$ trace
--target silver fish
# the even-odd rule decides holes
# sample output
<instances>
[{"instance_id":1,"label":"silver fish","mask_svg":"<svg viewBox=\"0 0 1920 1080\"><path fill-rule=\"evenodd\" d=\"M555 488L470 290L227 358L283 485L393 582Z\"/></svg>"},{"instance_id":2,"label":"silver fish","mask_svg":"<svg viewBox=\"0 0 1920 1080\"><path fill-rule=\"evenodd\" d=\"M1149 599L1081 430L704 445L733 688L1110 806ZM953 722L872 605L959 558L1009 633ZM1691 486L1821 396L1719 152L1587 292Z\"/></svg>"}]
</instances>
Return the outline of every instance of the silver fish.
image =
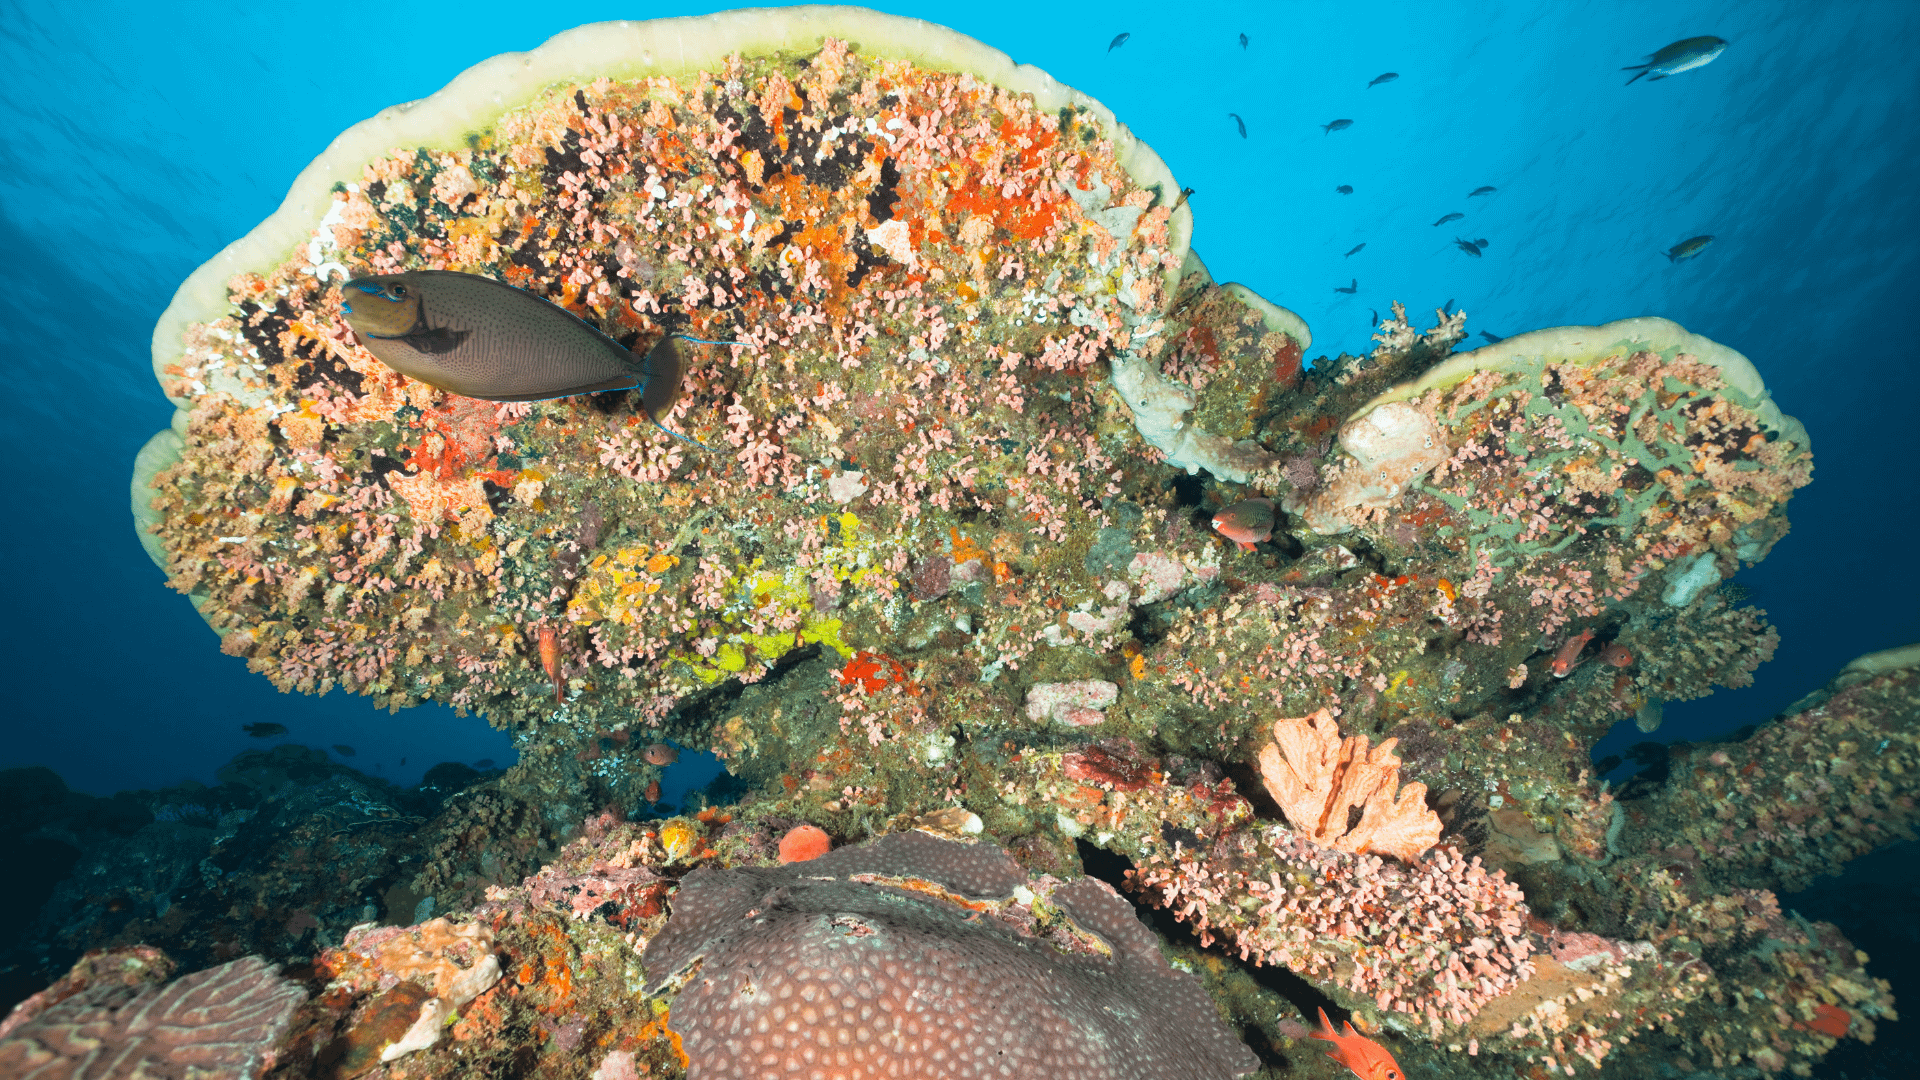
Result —
<instances>
[{"instance_id":1,"label":"silver fish","mask_svg":"<svg viewBox=\"0 0 1920 1080\"><path fill-rule=\"evenodd\" d=\"M1477 258L1481 257L1482 253L1482 248L1473 242L1458 238L1455 239L1456 246L1466 253Z\"/></svg>"},{"instance_id":2,"label":"silver fish","mask_svg":"<svg viewBox=\"0 0 1920 1080\"><path fill-rule=\"evenodd\" d=\"M1394 81L1399 77L1398 73L1392 72L1388 72L1381 75L1370 81L1367 88L1377 85Z\"/></svg>"},{"instance_id":3,"label":"silver fish","mask_svg":"<svg viewBox=\"0 0 1920 1080\"><path fill-rule=\"evenodd\" d=\"M1468 198L1494 193L1498 189L1492 186L1482 186L1469 193Z\"/></svg>"},{"instance_id":4,"label":"silver fish","mask_svg":"<svg viewBox=\"0 0 1920 1080\"><path fill-rule=\"evenodd\" d=\"M1453 221L1462 219L1465 215L1463 213L1453 212L1444 216L1433 224L1435 227Z\"/></svg>"},{"instance_id":5,"label":"silver fish","mask_svg":"<svg viewBox=\"0 0 1920 1080\"><path fill-rule=\"evenodd\" d=\"M1245 121L1236 113L1228 113L1229 117L1234 119L1240 135L1244 140L1247 136Z\"/></svg>"},{"instance_id":6,"label":"silver fish","mask_svg":"<svg viewBox=\"0 0 1920 1080\"><path fill-rule=\"evenodd\" d=\"M1357 293L1357 279L1353 279L1348 287L1336 287L1333 291L1338 293L1349 294Z\"/></svg>"},{"instance_id":7,"label":"silver fish","mask_svg":"<svg viewBox=\"0 0 1920 1080\"><path fill-rule=\"evenodd\" d=\"M1342 257L1350 257L1364 249L1366 245L1364 242L1357 245L1348 252Z\"/></svg>"},{"instance_id":8,"label":"silver fish","mask_svg":"<svg viewBox=\"0 0 1920 1080\"><path fill-rule=\"evenodd\" d=\"M1704 66L1718 57L1729 43L1724 39L1709 35L1677 41L1650 55L1647 63L1624 67L1620 70L1637 70L1638 74L1628 81L1628 85L1644 76L1650 81L1657 81L1672 75Z\"/></svg>"},{"instance_id":9,"label":"silver fish","mask_svg":"<svg viewBox=\"0 0 1920 1080\"><path fill-rule=\"evenodd\" d=\"M1706 247L1714 241L1715 237L1711 235L1702 235L1689 238L1676 245L1665 253L1671 262L1675 263L1688 260L1697 256Z\"/></svg>"},{"instance_id":10,"label":"silver fish","mask_svg":"<svg viewBox=\"0 0 1920 1080\"><path fill-rule=\"evenodd\" d=\"M1130 32L1124 32L1117 35L1111 42L1109 46L1109 53L1124 44L1130 37Z\"/></svg>"},{"instance_id":11,"label":"silver fish","mask_svg":"<svg viewBox=\"0 0 1920 1080\"><path fill-rule=\"evenodd\" d=\"M1323 126L1323 132L1329 135L1332 131L1343 130L1353 125L1352 119L1337 119L1321 126Z\"/></svg>"}]
</instances>

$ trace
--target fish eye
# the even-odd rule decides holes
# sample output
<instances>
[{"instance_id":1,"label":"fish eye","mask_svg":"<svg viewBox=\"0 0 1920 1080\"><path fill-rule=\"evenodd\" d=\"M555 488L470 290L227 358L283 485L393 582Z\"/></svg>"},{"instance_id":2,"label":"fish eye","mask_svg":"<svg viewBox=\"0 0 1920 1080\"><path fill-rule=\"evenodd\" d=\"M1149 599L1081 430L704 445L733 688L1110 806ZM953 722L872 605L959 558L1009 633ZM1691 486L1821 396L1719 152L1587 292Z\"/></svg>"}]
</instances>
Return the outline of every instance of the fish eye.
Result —
<instances>
[{"instance_id":1,"label":"fish eye","mask_svg":"<svg viewBox=\"0 0 1920 1080\"><path fill-rule=\"evenodd\" d=\"M404 299L408 294L408 289L403 285L397 283L389 286L389 294L395 299Z\"/></svg>"}]
</instances>

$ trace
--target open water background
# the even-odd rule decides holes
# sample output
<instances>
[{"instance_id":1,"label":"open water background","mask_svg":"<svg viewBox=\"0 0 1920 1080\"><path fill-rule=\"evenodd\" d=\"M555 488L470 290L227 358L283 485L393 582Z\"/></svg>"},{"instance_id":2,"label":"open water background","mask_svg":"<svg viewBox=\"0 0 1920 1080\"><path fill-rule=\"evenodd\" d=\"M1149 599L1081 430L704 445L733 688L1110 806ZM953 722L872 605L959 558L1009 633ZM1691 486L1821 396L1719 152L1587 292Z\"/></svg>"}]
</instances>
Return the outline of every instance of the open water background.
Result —
<instances>
[{"instance_id":1,"label":"open water background","mask_svg":"<svg viewBox=\"0 0 1920 1080\"><path fill-rule=\"evenodd\" d=\"M1052 5L979 1L963 5L896 2L877 7L954 26L1105 102L1195 188L1196 247L1218 280L1238 280L1308 319L1316 355L1369 350L1369 312L1402 300L1424 325L1445 300L1469 312L1468 330L1499 334L1657 314L1744 352L1813 438L1817 478L1791 502L1794 533L1739 578L1782 631L1782 647L1751 688L1669 708L1660 739L1713 737L1776 713L1860 654L1920 640L1915 416L1920 380L1912 321L1920 288L1920 3L1303 2L1249 5ZM507 737L436 706L387 717L357 697L284 697L229 656L139 549L128 513L132 454L170 415L149 373L150 330L179 281L277 207L292 177L340 131L388 105L429 95L469 65L588 21L708 13L716 4L89 5L9 0L0 18L0 361L9 395L0 441L7 520L0 532L1 767L44 763L93 794L199 779L248 746L242 722L283 722L296 742L356 746L358 767L409 784L438 760L512 759ZM1632 83L1621 69L1672 41L1708 33L1733 42L1714 64L1661 81ZM1699 259L1672 266L1663 249L1702 232L1719 238ZM1491 241L1478 261L1453 248L1454 235ZM1642 737L1628 728L1600 748L1613 753ZM1339 117L1355 124L1329 136L1319 126Z\"/></svg>"}]
</instances>

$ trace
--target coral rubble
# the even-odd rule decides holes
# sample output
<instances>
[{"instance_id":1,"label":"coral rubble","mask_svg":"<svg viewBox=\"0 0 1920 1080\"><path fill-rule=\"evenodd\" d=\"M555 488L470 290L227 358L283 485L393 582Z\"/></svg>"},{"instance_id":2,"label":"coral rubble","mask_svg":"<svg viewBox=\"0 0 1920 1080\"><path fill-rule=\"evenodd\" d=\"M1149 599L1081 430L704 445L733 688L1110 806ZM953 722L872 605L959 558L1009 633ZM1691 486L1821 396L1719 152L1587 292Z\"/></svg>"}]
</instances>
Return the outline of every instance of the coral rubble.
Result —
<instances>
[{"instance_id":1,"label":"coral rubble","mask_svg":"<svg viewBox=\"0 0 1920 1080\"><path fill-rule=\"evenodd\" d=\"M1912 828L1913 662L1881 658L1740 744L1675 751L1671 776L1615 792L1593 774L1590 747L1617 722L1657 726L1662 704L1745 684L1779 639L1725 581L1787 534L1786 502L1812 475L1809 440L1740 354L1658 318L1538 331L1464 353L1464 312L1418 331L1397 303L1368 355L1305 360L1305 324L1241 286L1216 284L1187 245L1191 216L1170 173L1098 104L953 33L855 10L811 8L581 29L348 132L300 181L285 210L187 283L156 335L156 374L180 412L136 462L135 509L149 551L236 656L286 691L350 690L391 708L440 700L515 730L521 765L413 818L428 838L379 926L321 940L304 971L318 990L287 1036L291 1074L345 1077L543 1068L596 1077L742 1075L761 1064L854 1068L1029 1048L1003 1010L1028 1002L1041 1026L1100 1030L1118 1058L1068 1040L1033 1059L1090 1075L1232 1076L1281 1062L1306 1030L1257 974L1285 966L1418 1073L1650 1075L1650 1054L1779 1073L1893 1018L1892 999L1834 927L1785 915L1774 895ZM630 393L505 405L442 394L380 365L342 322L339 281L415 268L481 273L545 297L639 352L676 333L692 359L668 425L719 451L676 443ZM727 762L729 797L658 807L666 738ZM1256 500L1274 519L1235 544L1213 531L1215 512ZM1123 1023L1141 993L1177 999L1179 1024ZM402 881L392 854L360 849L361 880ZM888 958L934 950L958 965L937 978ZM324 805L397 809L342 780ZM1163 919L1151 936L1094 870ZM886 989L911 982L931 995L909 1009ZM348 847L313 825L312 857Z\"/></svg>"}]
</instances>

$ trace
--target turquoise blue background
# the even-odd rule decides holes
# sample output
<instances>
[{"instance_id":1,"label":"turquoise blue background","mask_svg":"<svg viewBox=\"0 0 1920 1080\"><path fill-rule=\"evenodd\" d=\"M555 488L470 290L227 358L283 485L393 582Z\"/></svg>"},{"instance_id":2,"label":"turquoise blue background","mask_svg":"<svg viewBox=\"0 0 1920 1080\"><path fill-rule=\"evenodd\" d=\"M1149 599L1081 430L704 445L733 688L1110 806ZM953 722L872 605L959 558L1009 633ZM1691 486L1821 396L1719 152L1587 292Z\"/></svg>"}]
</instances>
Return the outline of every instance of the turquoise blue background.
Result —
<instances>
[{"instance_id":1,"label":"turquoise blue background","mask_svg":"<svg viewBox=\"0 0 1920 1080\"><path fill-rule=\"evenodd\" d=\"M952 25L1104 101L1195 188L1196 246L1218 279L1242 281L1309 320L1317 354L1369 349L1369 312L1402 300L1425 325L1447 299L1469 312L1469 330L1507 335L1547 326L1659 314L1744 352L1813 437L1817 480L1790 505L1795 530L1759 568L1741 574L1785 638L1753 688L1670 709L1661 737L1708 736L1772 715L1860 653L1920 641L1920 585L1915 574L1915 351L1916 236L1920 236L1920 5L1909 3L1342 3L1165 5L887 4L884 9ZM228 656L137 547L127 508L132 454L169 416L149 372L150 329L181 279L276 208L293 176L340 131L390 104L429 95L469 65L587 21L704 13L719 5L402 5L8 4L0 26L0 298L0 357L6 377L0 640L5 676L0 765L46 764L91 793L202 778L249 742L241 723L279 721L297 742L357 746L356 766L408 783L437 760L511 759L506 736L438 707L385 716L359 698L283 696ZM1623 68L1673 40L1706 33L1732 40L1724 56L1697 72L1629 85ZM1671 266L1661 251L1700 232L1720 237L1698 260ZM1454 234L1491 240L1485 259L1471 260L1451 246ZM1329 136L1319 126L1338 117L1355 124Z\"/></svg>"}]
</instances>

